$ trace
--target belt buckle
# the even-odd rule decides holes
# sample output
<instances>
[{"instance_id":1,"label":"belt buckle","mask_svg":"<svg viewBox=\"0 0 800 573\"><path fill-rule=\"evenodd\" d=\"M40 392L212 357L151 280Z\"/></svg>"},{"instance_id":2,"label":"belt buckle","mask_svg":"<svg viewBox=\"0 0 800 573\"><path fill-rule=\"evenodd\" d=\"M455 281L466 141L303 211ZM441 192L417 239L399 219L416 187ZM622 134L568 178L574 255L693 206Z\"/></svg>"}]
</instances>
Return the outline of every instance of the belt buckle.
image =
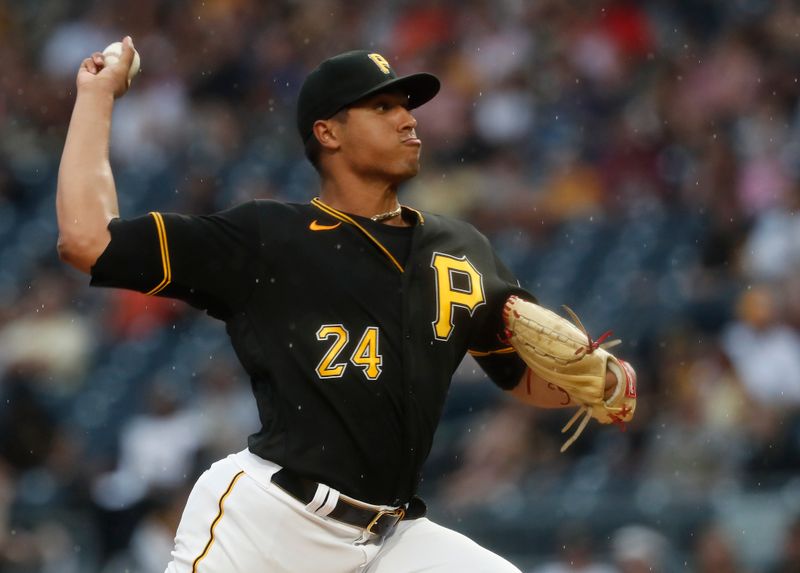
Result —
<instances>
[{"instance_id":1,"label":"belt buckle","mask_svg":"<svg viewBox=\"0 0 800 573\"><path fill-rule=\"evenodd\" d=\"M384 516L390 516L395 518L389 529L395 526L404 517L406 512L403 507L390 510L383 510L379 511L367 526L366 529L367 533L373 534L384 535L380 532L373 532L372 530Z\"/></svg>"}]
</instances>

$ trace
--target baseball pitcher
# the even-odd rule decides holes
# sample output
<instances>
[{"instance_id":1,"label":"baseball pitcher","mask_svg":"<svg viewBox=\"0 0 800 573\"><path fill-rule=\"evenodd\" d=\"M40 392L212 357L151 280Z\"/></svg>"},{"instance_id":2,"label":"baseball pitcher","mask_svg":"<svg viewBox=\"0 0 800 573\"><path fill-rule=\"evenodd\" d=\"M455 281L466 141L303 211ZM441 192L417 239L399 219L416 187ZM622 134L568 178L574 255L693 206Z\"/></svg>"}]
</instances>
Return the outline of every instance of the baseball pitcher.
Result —
<instances>
[{"instance_id":1,"label":"baseball pitcher","mask_svg":"<svg viewBox=\"0 0 800 573\"><path fill-rule=\"evenodd\" d=\"M119 212L108 147L113 101L126 93L134 43L126 37L119 60L107 63L99 51L82 62L77 77L77 96L60 167L57 195L60 257L90 276L93 286L133 289L149 295L180 299L223 321L239 359L251 378L262 427L248 439L247 448L213 464L195 483L178 529L168 573L275 572L299 573L518 572L516 567L462 535L429 521L417 490L453 373L467 352L472 354L494 383L520 400L539 407L578 407L578 434L590 419L623 424L632 418L636 396L634 369L609 353L580 326L538 306L498 258L486 238L469 224L399 204L398 186L418 173L422 144L412 110L434 98L441 84L427 72L399 77L384 55L358 50L326 59L305 79L297 103L297 128L307 156L321 176L316 198L301 204L255 199L222 212L200 216L156 212L124 218Z\"/></svg>"}]
</instances>

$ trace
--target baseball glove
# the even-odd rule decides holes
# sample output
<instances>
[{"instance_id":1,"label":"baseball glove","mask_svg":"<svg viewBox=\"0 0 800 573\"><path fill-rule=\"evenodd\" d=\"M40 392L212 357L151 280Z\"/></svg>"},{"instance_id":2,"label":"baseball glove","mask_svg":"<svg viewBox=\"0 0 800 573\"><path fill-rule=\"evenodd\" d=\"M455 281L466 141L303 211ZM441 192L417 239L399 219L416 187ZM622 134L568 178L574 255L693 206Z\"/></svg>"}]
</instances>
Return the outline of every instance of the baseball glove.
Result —
<instances>
[{"instance_id":1,"label":"baseball glove","mask_svg":"<svg viewBox=\"0 0 800 573\"><path fill-rule=\"evenodd\" d=\"M606 349L619 343L619 340L602 343L612 332L607 332L596 341L591 338L577 316L568 307L564 306L574 323L539 305L511 295L505 305L503 315L507 341L536 375L566 392L574 402L579 405L579 409L562 430L564 434L584 414L583 419L574 433L562 446L561 451L565 451L581 434L592 417L605 424L616 423L624 430L626 422L632 419L636 405L636 373L630 365L609 353ZM610 398L604 400L606 373L609 369L616 375L618 382L617 387Z\"/></svg>"}]
</instances>

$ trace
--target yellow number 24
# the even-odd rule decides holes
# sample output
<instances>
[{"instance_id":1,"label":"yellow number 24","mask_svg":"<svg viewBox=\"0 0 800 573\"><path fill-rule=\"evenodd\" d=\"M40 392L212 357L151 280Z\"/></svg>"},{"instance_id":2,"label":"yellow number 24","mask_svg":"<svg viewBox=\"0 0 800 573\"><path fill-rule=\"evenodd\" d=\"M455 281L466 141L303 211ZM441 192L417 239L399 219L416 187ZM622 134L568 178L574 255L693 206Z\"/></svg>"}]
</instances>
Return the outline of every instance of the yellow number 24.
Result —
<instances>
[{"instance_id":1,"label":"yellow number 24","mask_svg":"<svg viewBox=\"0 0 800 573\"><path fill-rule=\"evenodd\" d=\"M342 324L328 324L320 327L316 333L317 340L322 341L333 338L333 342L316 367L316 371L319 377L324 379L342 377L348 364L344 362L337 362L337 358L349 341L349 332ZM365 329L350 358L350 362L355 366L362 369L367 379L375 380L380 376L382 363L382 356L379 349L379 328L370 326Z\"/></svg>"}]
</instances>

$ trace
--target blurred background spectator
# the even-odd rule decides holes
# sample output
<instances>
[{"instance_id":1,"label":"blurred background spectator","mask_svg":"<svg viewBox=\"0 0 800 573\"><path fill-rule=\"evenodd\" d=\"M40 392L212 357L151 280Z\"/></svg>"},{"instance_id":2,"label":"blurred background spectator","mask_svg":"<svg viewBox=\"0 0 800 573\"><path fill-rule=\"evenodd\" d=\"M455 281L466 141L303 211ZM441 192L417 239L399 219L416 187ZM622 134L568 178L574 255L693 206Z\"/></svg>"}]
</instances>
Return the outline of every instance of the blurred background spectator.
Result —
<instances>
[{"instance_id":1,"label":"blurred background spectator","mask_svg":"<svg viewBox=\"0 0 800 573\"><path fill-rule=\"evenodd\" d=\"M620 573L660 573L671 570L669 563L671 556L671 549L668 540L656 530L650 527L637 524L632 524L620 528L613 533L611 541L613 561Z\"/></svg>"},{"instance_id":2,"label":"blurred background spectator","mask_svg":"<svg viewBox=\"0 0 800 573\"><path fill-rule=\"evenodd\" d=\"M796 516L791 521L785 531L784 537L774 560L774 564L768 571L771 573L788 573L792 571L800 570L800 516Z\"/></svg>"},{"instance_id":3,"label":"blurred background spectator","mask_svg":"<svg viewBox=\"0 0 800 573\"><path fill-rule=\"evenodd\" d=\"M576 523L569 523L558 529L556 553L558 557L556 561L549 562L533 569L531 573L617 573L616 569L609 565L598 561L595 556L594 541L594 535L584 525Z\"/></svg>"},{"instance_id":4,"label":"blurred background spectator","mask_svg":"<svg viewBox=\"0 0 800 573\"><path fill-rule=\"evenodd\" d=\"M526 410L509 403L468 358L457 373L421 488L435 517L500 552L528 571L797 571L800 542L800 207L800 7L795 1L495 0L280 1L279 0L0 2L0 571L52 573L162 570L187 486L212 461L242 447L258 423L248 384L219 324L179 303L122 292L88 291L87 279L57 262L53 199L58 163L74 98L74 74L82 57L130 33L143 59L143 71L116 107L111 152L122 212L133 216L153 210L205 213L254 197L306 202L315 194L316 176L304 158L294 125L293 102L304 76L321 58L365 46L385 54L401 73L427 68L444 80L441 95L416 112L425 146L422 173L405 187L403 200L416 207L466 218L486 233L525 286L548 306L571 305L593 333L612 327L640 375L640 411L626 432L592 426L566 454L557 453L567 413Z\"/></svg>"}]
</instances>

